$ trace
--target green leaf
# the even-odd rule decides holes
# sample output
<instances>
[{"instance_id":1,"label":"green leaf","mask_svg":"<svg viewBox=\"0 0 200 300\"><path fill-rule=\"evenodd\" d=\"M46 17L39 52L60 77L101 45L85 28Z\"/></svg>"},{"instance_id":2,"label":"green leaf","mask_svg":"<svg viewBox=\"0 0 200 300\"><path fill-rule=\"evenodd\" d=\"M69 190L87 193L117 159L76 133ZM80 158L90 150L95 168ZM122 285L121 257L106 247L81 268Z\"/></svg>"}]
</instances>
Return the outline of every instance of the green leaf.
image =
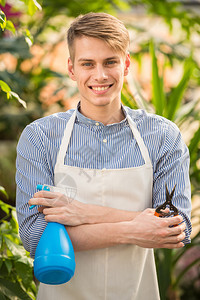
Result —
<instances>
[{"instance_id":1,"label":"green leaf","mask_svg":"<svg viewBox=\"0 0 200 300\"><path fill-rule=\"evenodd\" d=\"M2 209L2 206L6 206L8 208L12 210L13 209L15 209L13 206L7 203L6 203L1 200L0 201L0 206Z\"/></svg>"},{"instance_id":2,"label":"green leaf","mask_svg":"<svg viewBox=\"0 0 200 300\"><path fill-rule=\"evenodd\" d=\"M10 31L14 34L16 30L15 29L14 24L9 20L7 20L6 24L6 28L5 29Z\"/></svg>"},{"instance_id":3,"label":"green leaf","mask_svg":"<svg viewBox=\"0 0 200 300\"><path fill-rule=\"evenodd\" d=\"M6 3L6 0L0 0L0 4L4 7Z\"/></svg>"},{"instance_id":4,"label":"green leaf","mask_svg":"<svg viewBox=\"0 0 200 300\"><path fill-rule=\"evenodd\" d=\"M15 263L15 267L18 275L22 279L23 285L26 287L24 288L28 288L31 284L33 280L33 275L32 268L28 265L25 263L21 263L23 262L16 261Z\"/></svg>"},{"instance_id":5,"label":"green leaf","mask_svg":"<svg viewBox=\"0 0 200 300\"><path fill-rule=\"evenodd\" d=\"M13 208L11 212L12 218L10 221L10 225L11 224L13 230L15 230L16 229L18 233L18 224L17 219L16 210L14 207L14 210Z\"/></svg>"},{"instance_id":6,"label":"green leaf","mask_svg":"<svg viewBox=\"0 0 200 300\"><path fill-rule=\"evenodd\" d=\"M28 294L23 290L18 282L14 282L16 283L6 280L8 279L0 279L0 293L1 293L7 297L9 299L13 300L17 299L24 300L32 300Z\"/></svg>"},{"instance_id":7,"label":"green leaf","mask_svg":"<svg viewBox=\"0 0 200 300\"><path fill-rule=\"evenodd\" d=\"M170 249L157 249L155 250L156 266L157 270L159 287L161 299L165 299L167 292L167 290L171 283L171 275L170 277L172 270L172 250Z\"/></svg>"},{"instance_id":8,"label":"green leaf","mask_svg":"<svg viewBox=\"0 0 200 300\"><path fill-rule=\"evenodd\" d=\"M9 52L12 56L13 54L16 58L27 59L25 58L30 58L33 56L30 54L30 50L28 45L26 41L24 36L17 37L13 36L12 37L1 39L0 40L0 54L4 53L8 53Z\"/></svg>"},{"instance_id":9,"label":"green leaf","mask_svg":"<svg viewBox=\"0 0 200 300\"><path fill-rule=\"evenodd\" d=\"M27 108L26 103L25 101L20 98L18 94L12 91L11 90L10 88L4 81L0 80L0 86L3 92L4 91L7 95L8 100L10 97L11 96L15 99L25 108Z\"/></svg>"},{"instance_id":10,"label":"green leaf","mask_svg":"<svg viewBox=\"0 0 200 300\"><path fill-rule=\"evenodd\" d=\"M26 103L25 101L20 98L18 94L12 91L11 90L10 95L14 98L21 104L23 104L21 105L25 108L27 108Z\"/></svg>"},{"instance_id":11,"label":"green leaf","mask_svg":"<svg viewBox=\"0 0 200 300\"><path fill-rule=\"evenodd\" d=\"M190 62L186 62L184 74L183 74L182 78L176 88L173 89L169 97L168 102L167 109L167 113L166 117L171 120L173 121L175 116L176 112L180 106L182 101L183 96L186 89L192 73L193 68L193 64Z\"/></svg>"},{"instance_id":12,"label":"green leaf","mask_svg":"<svg viewBox=\"0 0 200 300\"><path fill-rule=\"evenodd\" d=\"M200 143L200 126L197 131L195 133L193 137L190 142L189 147L190 154L192 155L192 153L197 151L199 143Z\"/></svg>"},{"instance_id":13,"label":"green leaf","mask_svg":"<svg viewBox=\"0 0 200 300\"><path fill-rule=\"evenodd\" d=\"M7 300L4 294L0 291L0 299L3 300Z\"/></svg>"},{"instance_id":14,"label":"green leaf","mask_svg":"<svg viewBox=\"0 0 200 300\"><path fill-rule=\"evenodd\" d=\"M6 22L7 24L6 19L6 17L3 11L0 9L0 26L3 32L6 27Z\"/></svg>"},{"instance_id":15,"label":"green leaf","mask_svg":"<svg viewBox=\"0 0 200 300\"><path fill-rule=\"evenodd\" d=\"M26 1L28 8L28 14L32 16L33 15L34 15L37 10L42 10L42 8L40 4L35 0L26 0Z\"/></svg>"},{"instance_id":16,"label":"green leaf","mask_svg":"<svg viewBox=\"0 0 200 300\"><path fill-rule=\"evenodd\" d=\"M24 33L23 31L23 34L27 43L29 46L29 47L32 46L32 45L34 41L33 37L29 30L27 28Z\"/></svg>"},{"instance_id":17,"label":"green leaf","mask_svg":"<svg viewBox=\"0 0 200 300\"><path fill-rule=\"evenodd\" d=\"M25 249L22 247L24 246L18 245L13 242L8 238L5 236L4 235L4 239L7 247L13 255L13 256L20 257L26 255Z\"/></svg>"},{"instance_id":18,"label":"green leaf","mask_svg":"<svg viewBox=\"0 0 200 300\"><path fill-rule=\"evenodd\" d=\"M17 262L22 263L28 265L31 269L33 266L33 259L28 256L26 256L30 254L25 255L27 254L24 255L22 256L18 259L17 258Z\"/></svg>"},{"instance_id":19,"label":"green leaf","mask_svg":"<svg viewBox=\"0 0 200 300\"><path fill-rule=\"evenodd\" d=\"M10 273L12 269L12 261L9 259L5 259L4 263L5 263L7 269L9 274L10 274Z\"/></svg>"},{"instance_id":20,"label":"green leaf","mask_svg":"<svg viewBox=\"0 0 200 300\"><path fill-rule=\"evenodd\" d=\"M6 206L8 208L12 209L10 210L15 209L15 208L11 205L10 204L3 202L1 199L0 202L0 206L2 210L3 208L1 207Z\"/></svg>"},{"instance_id":21,"label":"green leaf","mask_svg":"<svg viewBox=\"0 0 200 300\"><path fill-rule=\"evenodd\" d=\"M0 278L4 278L8 277L8 271L5 264L5 256L2 257L1 255L0 257L2 261L0 272Z\"/></svg>"},{"instance_id":22,"label":"green leaf","mask_svg":"<svg viewBox=\"0 0 200 300\"><path fill-rule=\"evenodd\" d=\"M1 268L3 264L3 259L1 258L1 254L0 257L0 273L2 276L2 272ZM0 299L1 299L1 298L0 297Z\"/></svg>"},{"instance_id":23,"label":"green leaf","mask_svg":"<svg viewBox=\"0 0 200 300\"><path fill-rule=\"evenodd\" d=\"M0 87L2 90L3 91L7 94L7 99L11 98L10 97L10 93L11 89L10 88L4 81L0 80Z\"/></svg>"},{"instance_id":24,"label":"green leaf","mask_svg":"<svg viewBox=\"0 0 200 300\"><path fill-rule=\"evenodd\" d=\"M197 162L199 158L199 154L200 142L200 126L197 131L194 134L192 138L188 147L189 147L190 157L190 171L193 165L197 166ZM196 177L196 179L198 175L199 177L199 172L197 168L197 172Z\"/></svg>"},{"instance_id":25,"label":"green leaf","mask_svg":"<svg viewBox=\"0 0 200 300\"><path fill-rule=\"evenodd\" d=\"M163 80L159 75L157 58L156 58L154 46L153 41L151 41L150 46L150 51L152 59L152 101L155 108L155 112L160 115L163 115L164 113L164 109L166 101L165 97L163 84Z\"/></svg>"},{"instance_id":26,"label":"green leaf","mask_svg":"<svg viewBox=\"0 0 200 300\"><path fill-rule=\"evenodd\" d=\"M7 216L10 212L9 207L7 204L0 200L0 206L1 210L5 212Z\"/></svg>"},{"instance_id":27,"label":"green leaf","mask_svg":"<svg viewBox=\"0 0 200 300\"><path fill-rule=\"evenodd\" d=\"M8 195L4 187L0 186L0 193L4 194L8 200Z\"/></svg>"}]
</instances>

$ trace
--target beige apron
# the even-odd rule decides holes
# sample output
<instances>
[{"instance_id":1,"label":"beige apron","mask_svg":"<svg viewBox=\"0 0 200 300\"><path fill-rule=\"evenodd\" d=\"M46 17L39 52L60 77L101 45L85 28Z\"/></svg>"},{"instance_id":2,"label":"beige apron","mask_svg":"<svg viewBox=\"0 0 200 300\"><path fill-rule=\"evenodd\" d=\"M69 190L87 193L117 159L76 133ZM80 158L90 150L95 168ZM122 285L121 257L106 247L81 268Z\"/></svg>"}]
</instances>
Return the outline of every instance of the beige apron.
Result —
<instances>
[{"instance_id":1,"label":"beige apron","mask_svg":"<svg viewBox=\"0 0 200 300\"><path fill-rule=\"evenodd\" d=\"M119 245L109 248L85 251L75 253L76 265L75 275L68 283L55 286L40 284L37 300L62 300L66 299L73 300L154 300L160 300L155 266L153 249L142 248L135 245ZM76 115L76 110L68 122L64 134L57 160L54 172L55 178L55 186L62 187L70 176L71 182L75 182L77 190L75 199L87 203L127 210L140 211L152 206L152 167L148 152L134 122L127 114L129 125L140 148L145 164L141 166L132 168L110 169L104 169L98 170L75 167L64 165L64 160L73 128ZM65 183L69 187L69 181Z\"/></svg>"}]
</instances>

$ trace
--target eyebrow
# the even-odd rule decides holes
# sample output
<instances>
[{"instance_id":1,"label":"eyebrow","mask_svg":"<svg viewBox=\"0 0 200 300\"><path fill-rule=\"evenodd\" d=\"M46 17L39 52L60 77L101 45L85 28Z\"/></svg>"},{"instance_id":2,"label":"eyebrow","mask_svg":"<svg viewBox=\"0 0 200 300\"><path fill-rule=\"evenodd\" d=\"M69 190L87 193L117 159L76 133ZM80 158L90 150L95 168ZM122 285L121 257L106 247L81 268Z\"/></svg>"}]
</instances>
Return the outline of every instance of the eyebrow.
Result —
<instances>
[{"instance_id":1,"label":"eyebrow","mask_svg":"<svg viewBox=\"0 0 200 300\"><path fill-rule=\"evenodd\" d=\"M85 63L85 61L89 62L93 62L94 60L93 59L81 58L77 60L79 61L77 62L81 62L84 61ZM114 57L109 57L104 60L105 61L116 59L120 59L116 56L112 56Z\"/></svg>"},{"instance_id":2,"label":"eyebrow","mask_svg":"<svg viewBox=\"0 0 200 300\"><path fill-rule=\"evenodd\" d=\"M81 61L94 61L92 59L82 58L81 57L78 61L78 62Z\"/></svg>"},{"instance_id":3,"label":"eyebrow","mask_svg":"<svg viewBox=\"0 0 200 300\"><path fill-rule=\"evenodd\" d=\"M115 60L120 58L118 56L114 56L112 57L107 58L104 60L114 60L115 58Z\"/></svg>"}]
</instances>

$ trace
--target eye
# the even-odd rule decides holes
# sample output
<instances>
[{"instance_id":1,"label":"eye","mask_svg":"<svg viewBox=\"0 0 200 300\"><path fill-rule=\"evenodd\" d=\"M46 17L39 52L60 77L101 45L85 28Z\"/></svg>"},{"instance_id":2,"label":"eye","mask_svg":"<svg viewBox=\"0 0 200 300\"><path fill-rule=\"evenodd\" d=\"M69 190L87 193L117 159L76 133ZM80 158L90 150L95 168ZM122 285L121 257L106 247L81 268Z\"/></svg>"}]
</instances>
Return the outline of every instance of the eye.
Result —
<instances>
[{"instance_id":1,"label":"eye","mask_svg":"<svg viewBox=\"0 0 200 300\"><path fill-rule=\"evenodd\" d=\"M111 61L107 61L106 64L108 65L112 65L116 63L118 63L114 60L109 60Z\"/></svg>"},{"instance_id":2,"label":"eye","mask_svg":"<svg viewBox=\"0 0 200 300\"><path fill-rule=\"evenodd\" d=\"M86 62L82 64L82 66L87 67L91 67L92 65L92 63L88 62Z\"/></svg>"}]
</instances>

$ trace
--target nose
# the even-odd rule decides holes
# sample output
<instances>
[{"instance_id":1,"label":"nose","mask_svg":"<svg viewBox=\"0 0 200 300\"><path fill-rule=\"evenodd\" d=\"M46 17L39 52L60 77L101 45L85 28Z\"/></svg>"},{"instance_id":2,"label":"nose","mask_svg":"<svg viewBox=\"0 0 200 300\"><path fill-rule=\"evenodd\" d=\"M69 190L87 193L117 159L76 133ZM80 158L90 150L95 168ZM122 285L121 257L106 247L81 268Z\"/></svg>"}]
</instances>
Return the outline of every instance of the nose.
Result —
<instances>
[{"instance_id":1,"label":"nose","mask_svg":"<svg viewBox=\"0 0 200 300\"><path fill-rule=\"evenodd\" d=\"M107 72L104 67L105 66L99 65L97 65L95 69L94 79L99 82L103 82L103 81L107 80L108 77Z\"/></svg>"}]
</instances>

